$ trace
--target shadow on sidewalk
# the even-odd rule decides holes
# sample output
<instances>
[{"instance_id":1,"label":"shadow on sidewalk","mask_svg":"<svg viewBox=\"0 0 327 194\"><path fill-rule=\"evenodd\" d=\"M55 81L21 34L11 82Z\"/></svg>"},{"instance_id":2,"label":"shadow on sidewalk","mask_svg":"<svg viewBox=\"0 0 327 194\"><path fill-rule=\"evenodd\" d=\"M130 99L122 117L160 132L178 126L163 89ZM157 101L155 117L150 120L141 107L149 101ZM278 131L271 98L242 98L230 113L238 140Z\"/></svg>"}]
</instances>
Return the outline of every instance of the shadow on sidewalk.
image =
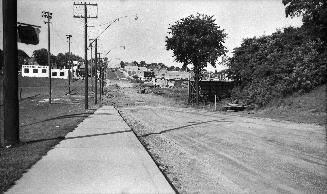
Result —
<instances>
[{"instance_id":1,"label":"shadow on sidewalk","mask_svg":"<svg viewBox=\"0 0 327 194\"><path fill-rule=\"evenodd\" d=\"M92 137L108 135L119 134L121 133L132 132L132 130L126 130L122 131L118 131L106 133L96 134L80 136L70 137L66 137L68 138L61 136L52 138L48 138L44 139L35 140L24 142L22 143L28 144L40 142L46 141L57 140L62 140L77 139L81 138Z\"/></svg>"}]
</instances>

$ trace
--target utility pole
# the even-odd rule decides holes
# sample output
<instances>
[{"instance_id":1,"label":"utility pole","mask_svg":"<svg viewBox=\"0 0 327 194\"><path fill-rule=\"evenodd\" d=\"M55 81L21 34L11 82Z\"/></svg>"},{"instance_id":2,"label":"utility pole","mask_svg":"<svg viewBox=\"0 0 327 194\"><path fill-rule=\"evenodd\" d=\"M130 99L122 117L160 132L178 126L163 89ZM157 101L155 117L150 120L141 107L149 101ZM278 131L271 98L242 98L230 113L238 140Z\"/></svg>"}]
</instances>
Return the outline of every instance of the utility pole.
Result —
<instances>
[{"instance_id":1,"label":"utility pole","mask_svg":"<svg viewBox=\"0 0 327 194\"><path fill-rule=\"evenodd\" d=\"M97 4L85 3L87 2L81 3L75 3L74 1L74 6L84 6L84 17L83 15L79 15L79 16L74 15L74 18L84 18L84 39L85 59L84 58L85 62L85 109L88 109L88 68L87 51L87 19L90 18L97 18L97 16L93 17L92 16L88 16L87 11L87 6L97 6Z\"/></svg>"},{"instance_id":2,"label":"utility pole","mask_svg":"<svg viewBox=\"0 0 327 194\"><path fill-rule=\"evenodd\" d=\"M93 62L92 64L93 60L92 55L93 49L92 51L93 46L92 41L89 45L91 52L90 51L91 63L91 90L94 91L93 85L94 87L93 80L93 73L94 75L93 71L93 67L92 66ZM95 40L93 39L89 39L89 41Z\"/></svg>"},{"instance_id":3,"label":"utility pole","mask_svg":"<svg viewBox=\"0 0 327 194\"><path fill-rule=\"evenodd\" d=\"M99 75L99 82L100 86L99 90L100 96L100 101L102 101L102 91L101 93L102 84L101 80L102 74L102 64L101 57L101 53L96 53L100 56L98 58L100 63L99 70L100 70Z\"/></svg>"},{"instance_id":4,"label":"utility pole","mask_svg":"<svg viewBox=\"0 0 327 194\"><path fill-rule=\"evenodd\" d=\"M101 87L102 85L101 92L103 96L104 94L104 79L105 71L104 62L102 65L102 83Z\"/></svg>"},{"instance_id":5,"label":"utility pole","mask_svg":"<svg viewBox=\"0 0 327 194\"><path fill-rule=\"evenodd\" d=\"M97 54L97 39L95 39L95 104L97 104L97 81L98 83L97 78L98 80L97 71L97 64L98 62L97 57L98 59Z\"/></svg>"},{"instance_id":6,"label":"utility pole","mask_svg":"<svg viewBox=\"0 0 327 194\"><path fill-rule=\"evenodd\" d=\"M48 24L48 60L49 76L49 104L51 104L51 66L50 55L51 57L50 50L50 19L52 19L52 13L44 11L42 11L42 17L47 18L47 22L43 22L47 24Z\"/></svg>"},{"instance_id":7,"label":"utility pole","mask_svg":"<svg viewBox=\"0 0 327 194\"><path fill-rule=\"evenodd\" d=\"M19 112L18 89L18 73L17 40L17 0L2 0L3 16L3 59L4 71L3 84L4 112L3 135L1 131L0 143L4 145L7 144L11 145L19 142Z\"/></svg>"},{"instance_id":8,"label":"utility pole","mask_svg":"<svg viewBox=\"0 0 327 194\"><path fill-rule=\"evenodd\" d=\"M69 67L68 76L68 94L72 93L71 92L71 59L70 54L71 56L70 48L71 42L70 38L71 40L72 35L66 35L66 37L68 40L69 45L68 60Z\"/></svg>"}]
</instances>

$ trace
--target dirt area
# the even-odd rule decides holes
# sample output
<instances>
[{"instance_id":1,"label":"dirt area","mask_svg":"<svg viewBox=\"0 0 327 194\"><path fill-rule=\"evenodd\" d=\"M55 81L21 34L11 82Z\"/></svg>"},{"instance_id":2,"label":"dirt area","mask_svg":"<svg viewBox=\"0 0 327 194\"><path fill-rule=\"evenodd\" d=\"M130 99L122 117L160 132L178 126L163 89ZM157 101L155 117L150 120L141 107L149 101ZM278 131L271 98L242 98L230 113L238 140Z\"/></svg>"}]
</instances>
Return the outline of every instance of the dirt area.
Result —
<instances>
[{"instance_id":1,"label":"dirt area","mask_svg":"<svg viewBox=\"0 0 327 194\"><path fill-rule=\"evenodd\" d=\"M171 98L149 93L142 94L138 92L138 88L129 84L112 82L108 88L106 103L117 107L125 120L131 127L159 165L160 169L164 172L176 189L181 193L327 193L327 164L326 131L323 126L308 124L301 124L285 121L274 120L262 118L254 118L242 116L232 113L215 112L204 109L197 109L189 107Z\"/></svg>"}]
</instances>

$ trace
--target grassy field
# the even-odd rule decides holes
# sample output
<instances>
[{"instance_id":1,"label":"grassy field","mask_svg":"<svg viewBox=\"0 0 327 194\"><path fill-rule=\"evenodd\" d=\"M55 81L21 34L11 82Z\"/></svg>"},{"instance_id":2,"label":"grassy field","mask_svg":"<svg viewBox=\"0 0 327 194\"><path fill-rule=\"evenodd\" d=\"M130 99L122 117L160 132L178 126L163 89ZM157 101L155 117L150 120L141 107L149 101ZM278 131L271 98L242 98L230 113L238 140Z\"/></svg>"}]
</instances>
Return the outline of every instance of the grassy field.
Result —
<instances>
[{"instance_id":1,"label":"grassy field","mask_svg":"<svg viewBox=\"0 0 327 194\"><path fill-rule=\"evenodd\" d=\"M19 86L22 90L22 98L19 104L20 139L21 143L9 148L0 148L0 193L6 190L28 169L44 155L54 146L62 140L66 134L74 129L81 121L94 112L97 107L93 103L93 96L89 97L90 107L89 111L84 109L84 80L79 80L72 82L72 95L66 95L68 91L67 80L52 79L52 92L53 104L47 103L48 95L48 78L25 78L19 77ZM3 105L0 110L3 111Z\"/></svg>"}]
</instances>

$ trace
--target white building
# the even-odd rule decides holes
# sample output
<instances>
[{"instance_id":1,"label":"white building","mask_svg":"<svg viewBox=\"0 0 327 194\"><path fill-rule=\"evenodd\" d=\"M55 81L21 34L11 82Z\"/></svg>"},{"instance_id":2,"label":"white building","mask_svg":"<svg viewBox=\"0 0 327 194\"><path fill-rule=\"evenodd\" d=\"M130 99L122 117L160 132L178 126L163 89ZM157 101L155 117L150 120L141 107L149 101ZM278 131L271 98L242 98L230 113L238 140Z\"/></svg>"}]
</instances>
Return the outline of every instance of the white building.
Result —
<instances>
[{"instance_id":1,"label":"white building","mask_svg":"<svg viewBox=\"0 0 327 194\"><path fill-rule=\"evenodd\" d=\"M32 65L22 65L22 76L25 77L49 77L49 68L48 66ZM51 78L68 79L68 77L69 69L51 69Z\"/></svg>"},{"instance_id":2,"label":"white building","mask_svg":"<svg viewBox=\"0 0 327 194\"><path fill-rule=\"evenodd\" d=\"M124 68L126 72L127 72L129 76L133 76L136 75L140 78L144 78L144 72L148 70L147 69L146 67L130 66L125 66Z\"/></svg>"}]
</instances>

